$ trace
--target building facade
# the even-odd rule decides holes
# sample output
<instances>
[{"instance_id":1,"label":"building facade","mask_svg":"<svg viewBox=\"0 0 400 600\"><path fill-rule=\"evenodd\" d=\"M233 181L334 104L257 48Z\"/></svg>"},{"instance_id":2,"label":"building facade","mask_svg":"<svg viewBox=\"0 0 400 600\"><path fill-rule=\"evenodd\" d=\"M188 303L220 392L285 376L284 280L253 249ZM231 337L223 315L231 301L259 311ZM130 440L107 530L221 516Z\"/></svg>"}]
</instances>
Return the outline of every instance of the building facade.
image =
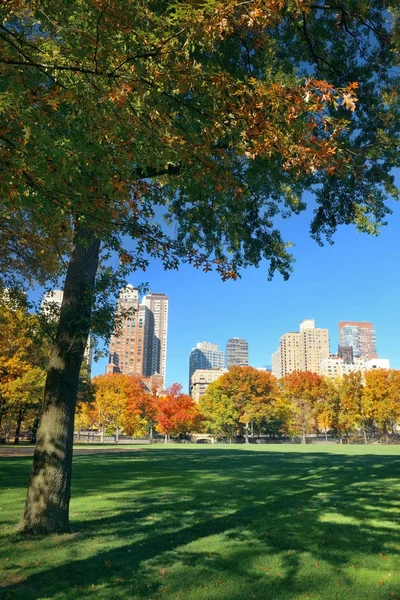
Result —
<instances>
[{"instance_id":1,"label":"building facade","mask_svg":"<svg viewBox=\"0 0 400 600\"><path fill-rule=\"evenodd\" d=\"M320 374L320 366L321 360L329 355L329 333L327 329L315 328L315 320L309 319L300 322L300 332L288 332L281 337L278 350L272 356L272 371L275 376L279 378L296 371L311 371Z\"/></svg>"},{"instance_id":2,"label":"building facade","mask_svg":"<svg viewBox=\"0 0 400 600\"><path fill-rule=\"evenodd\" d=\"M109 363L106 369L106 373L117 372L130 375L137 374L141 375L141 363L142 357L138 356L139 336L138 322L139 298L137 290L131 285L128 285L120 291L118 298L116 312L117 319L116 330L111 336L109 348Z\"/></svg>"},{"instance_id":3,"label":"building facade","mask_svg":"<svg viewBox=\"0 0 400 600\"><path fill-rule=\"evenodd\" d=\"M249 362L248 357L248 343L246 340L235 337L228 340L226 344L226 365L228 369L232 366L236 365L239 366L248 366Z\"/></svg>"},{"instance_id":4,"label":"building facade","mask_svg":"<svg viewBox=\"0 0 400 600\"><path fill-rule=\"evenodd\" d=\"M329 334L328 329L315 327L315 320L304 320L300 325L300 341L299 345L300 351L300 370L312 372L320 374L320 366L321 360L329 355Z\"/></svg>"},{"instance_id":5,"label":"building facade","mask_svg":"<svg viewBox=\"0 0 400 600\"><path fill-rule=\"evenodd\" d=\"M360 358L366 361L373 359L378 358L376 343L376 334L375 329L371 322L364 322L342 321L339 324L339 342L340 346L352 347L354 358Z\"/></svg>"},{"instance_id":6,"label":"building facade","mask_svg":"<svg viewBox=\"0 0 400 600\"><path fill-rule=\"evenodd\" d=\"M321 360L321 370L320 374L333 379L339 376L339 378L352 372L359 372L364 373L376 369L390 369L390 364L389 359L373 359L366 361L356 357L352 363L345 362L345 359L337 355L331 355Z\"/></svg>"},{"instance_id":7,"label":"building facade","mask_svg":"<svg viewBox=\"0 0 400 600\"><path fill-rule=\"evenodd\" d=\"M192 376L196 370L200 369L203 370L209 370L214 369L218 370L225 369L226 364L224 352L219 351L218 345L208 342L197 343L196 347L191 350L189 358L189 390L191 390L192 382Z\"/></svg>"},{"instance_id":8,"label":"building facade","mask_svg":"<svg viewBox=\"0 0 400 600\"><path fill-rule=\"evenodd\" d=\"M168 324L168 297L161 293L152 293L144 297L140 305L137 289L128 284L119 294L116 312L118 319L116 332L111 336L109 351L109 363L106 369L106 373L118 372L131 375L136 374L146 379L159 374L165 387L166 371Z\"/></svg>"},{"instance_id":9,"label":"building facade","mask_svg":"<svg viewBox=\"0 0 400 600\"><path fill-rule=\"evenodd\" d=\"M191 380L190 395L194 401L198 402L201 397L206 391L208 386L213 382L220 378L223 374L227 372L227 369L198 369L192 374Z\"/></svg>"},{"instance_id":10,"label":"building facade","mask_svg":"<svg viewBox=\"0 0 400 600\"><path fill-rule=\"evenodd\" d=\"M168 326L168 318L169 298L163 293L152 293L144 297L142 302L143 308L144 334L143 353L143 363L142 374L146 377L150 377L156 373L161 375L165 386L166 374L167 348Z\"/></svg>"},{"instance_id":11,"label":"building facade","mask_svg":"<svg viewBox=\"0 0 400 600\"><path fill-rule=\"evenodd\" d=\"M272 372L274 376L278 379L282 377L281 364L281 358L280 347L276 352L272 354L271 358L272 368Z\"/></svg>"}]
</instances>

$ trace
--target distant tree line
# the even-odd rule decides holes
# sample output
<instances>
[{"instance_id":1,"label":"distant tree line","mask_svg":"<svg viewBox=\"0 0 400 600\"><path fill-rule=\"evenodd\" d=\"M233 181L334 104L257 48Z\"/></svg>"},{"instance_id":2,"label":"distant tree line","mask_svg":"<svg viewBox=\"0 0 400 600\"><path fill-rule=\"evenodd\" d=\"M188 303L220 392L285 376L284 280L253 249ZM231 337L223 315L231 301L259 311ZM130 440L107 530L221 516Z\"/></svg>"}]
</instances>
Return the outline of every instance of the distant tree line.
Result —
<instances>
[{"instance_id":1,"label":"distant tree line","mask_svg":"<svg viewBox=\"0 0 400 600\"><path fill-rule=\"evenodd\" d=\"M277 438L284 436L299 436L304 444L308 434L336 435L341 441L349 438L349 434L356 431L362 434L366 443L370 433L377 432L386 435L395 434L400 418L400 371L379 369L363 373L353 372L335 380L309 372L293 372L280 379L268 372L259 371L251 367L234 367L210 385L199 403L199 410L203 417L203 428L218 437L224 437L232 440L241 436L248 442L252 436L266 436Z\"/></svg>"}]
</instances>

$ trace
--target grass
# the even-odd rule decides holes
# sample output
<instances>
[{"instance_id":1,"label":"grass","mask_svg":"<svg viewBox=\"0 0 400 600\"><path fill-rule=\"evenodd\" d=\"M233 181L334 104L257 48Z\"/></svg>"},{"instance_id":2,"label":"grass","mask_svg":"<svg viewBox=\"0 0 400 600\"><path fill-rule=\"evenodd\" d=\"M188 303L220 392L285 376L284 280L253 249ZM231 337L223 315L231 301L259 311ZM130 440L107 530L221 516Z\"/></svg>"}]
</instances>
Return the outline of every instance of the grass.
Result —
<instances>
[{"instance_id":1,"label":"grass","mask_svg":"<svg viewBox=\"0 0 400 600\"><path fill-rule=\"evenodd\" d=\"M22 511L31 458L19 457L0 458L0 598L23 600L143 600L243 600L400 600L400 448L369 446L308 446L303 449L298 446L167 446L156 445L131 454L90 455L74 457L73 497L71 503L72 534L39 538L25 538L15 533L14 528Z\"/></svg>"}]
</instances>

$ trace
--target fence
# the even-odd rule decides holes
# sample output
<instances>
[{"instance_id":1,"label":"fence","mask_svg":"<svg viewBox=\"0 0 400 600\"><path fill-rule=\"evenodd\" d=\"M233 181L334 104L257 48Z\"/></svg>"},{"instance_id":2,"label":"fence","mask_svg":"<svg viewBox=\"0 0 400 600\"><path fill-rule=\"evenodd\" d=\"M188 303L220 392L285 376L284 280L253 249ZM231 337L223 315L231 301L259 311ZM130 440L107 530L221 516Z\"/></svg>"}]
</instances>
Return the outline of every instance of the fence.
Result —
<instances>
[{"instance_id":1,"label":"fence","mask_svg":"<svg viewBox=\"0 0 400 600\"><path fill-rule=\"evenodd\" d=\"M98 432L74 432L74 442L99 444L100 443L117 443L122 445L125 444L150 444L151 440L147 438L133 438L129 436L119 435L106 436Z\"/></svg>"}]
</instances>

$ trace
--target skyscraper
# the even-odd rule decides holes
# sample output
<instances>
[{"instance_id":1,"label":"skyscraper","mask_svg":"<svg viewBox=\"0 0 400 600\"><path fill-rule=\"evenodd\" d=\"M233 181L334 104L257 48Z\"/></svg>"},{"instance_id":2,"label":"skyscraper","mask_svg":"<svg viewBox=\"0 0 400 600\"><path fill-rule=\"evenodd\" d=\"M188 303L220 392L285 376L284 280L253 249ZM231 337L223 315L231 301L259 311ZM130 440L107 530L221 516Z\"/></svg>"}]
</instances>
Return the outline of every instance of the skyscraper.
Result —
<instances>
[{"instance_id":1,"label":"skyscraper","mask_svg":"<svg viewBox=\"0 0 400 600\"><path fill-rule=\"evenodd\" d=\"M361 358L365 360L370 360L378 357L376 345L376 336L375 329L371 322L363 322L341 321L339 324L339 339L340 346L353 347L353 354L355 358Z\"/></svg>"},{"instance_id":2,"label":"skyscraper","mask_svg":"<svg viewBox=\"0 0 400 600\"><path fill-rule=\"evenodd\" d=\"M129 285L120 291L117 306L117 313L120 317L119 329L111 336L109 351L109 363L105 372L118 372L126 374L135 374L148 378L157 374L161 376L165 386L166 372L167 338L168 328L168 297L164 294L158 293L146 295L140 305L137 291L133 286Z\"/></svg>"},{"instance_id":3,"label":"skyscraper","mask_svg":"<svg viewBox=\"0 0 400 600\"><path fill-rule=\"evenodd\" d=\"M226 365L228 369L232 366L236 365L241 366L248 366L248 343L246 340L235 337L228 340L226 344Z\"/></svg>"},{"instance_id":4,"label":"skyscraper","mask_svg":"<svg viewBox=\"0 0 400 600\"><path fill-rule=\"evenodd\" d=\"M142 307L143 305L144 333L143 348L144 352L142 373L145 377L149 377L157 373L162 376L165 386L166 372L167 346L168 324L168 314L169 298L163 293L151 293L143 298Z\"/></svg>"},{"instance_id":5,"label":"skyscraper","mask_svg":"<svg viewBox=\"0 0 400 600\"><path fill-rule=\"evenodd\" d=\"M320 374L320 364L322 359L329 356L329 338L328 329L315 328L315 320L308 319L300 322L300 332L289 332L283 335L280 339L280 344L278 350L272 356L272 372L278 377L282 377L289 373L296 371L310 371Z\"/></svg>"},{"instance_id":6,"label":"skyscraper","mask_svg":"<svg viewBox=\"0 0 400 600\"><path fill-rule=\"evenodd\" d=\"M192 376L197 369L203 369L207 370L214 369L225 369L225 357L224 352L218 350L218 345L207 342L200 343L197 343L196 347L191 350L189 360L189 392L192 384Z\"/></svg>"},{"instance_id":7,"label":"skyscraper","mask_svg":"<svg viewBox=\"0 0 400 600\"><path fill-rule=\"evenodd\" d=\"M116 313L118 321L116 330L110 339L109 354L109 364L106 371L107 373L115 371L126 374L141 374L141 364L142 360L141 355L138 350L139 334L138 320L139 308L139 299L137 290L131 285L127 285L125 288L121 289L118 299Z\"/></svg>"}]
</instances>

